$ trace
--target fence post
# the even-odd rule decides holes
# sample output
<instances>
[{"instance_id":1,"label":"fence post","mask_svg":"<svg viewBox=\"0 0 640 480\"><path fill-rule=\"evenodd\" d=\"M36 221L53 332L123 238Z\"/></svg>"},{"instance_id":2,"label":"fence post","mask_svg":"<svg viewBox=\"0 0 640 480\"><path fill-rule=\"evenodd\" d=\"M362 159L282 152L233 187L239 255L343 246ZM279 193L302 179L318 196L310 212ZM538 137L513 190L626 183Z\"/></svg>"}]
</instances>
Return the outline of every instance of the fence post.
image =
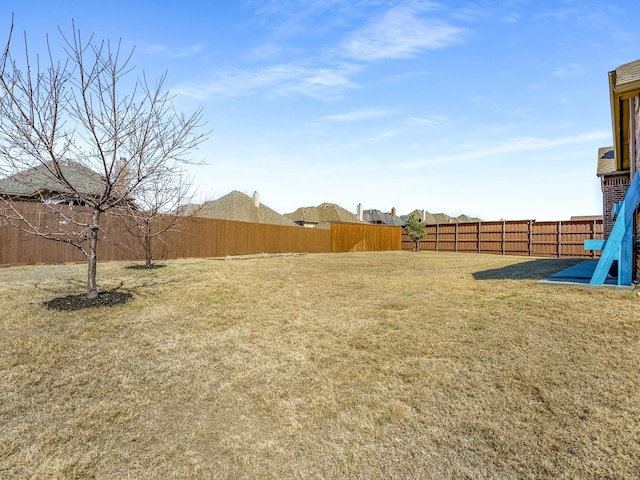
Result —
<instances>
[{"instance_id":1,"label":"fence post","mask_svg":"<svg viewBox=\"0 0 640 480\"><path fill-rule=\"evenodd\" d=\"M561 256L562 244L562 221L558 221L557 235L558 241L558 258L562 257Z\"/></svg>"},{"instance_id":2,"label":"fence post","mask_svg":"<svg viewBox=\"0 0 640 480\"><path fill-rule=\"evenodd\" d=\"M596 239L596 220L594 219L592 223L592 228L591 237L592 239ZM596 250L594 249L595 250L591 250L591 254L592 258L595 258L596 256Z\"/></svg>"},{"instance_id":3,"label":"fence post","mask_svg":"<svg viewBox=\"0 0 640 480\"><path fill-rule=\"evenodd\" d=\"M481 222L479 221L477 225L478 230L477 235L477 250L479 254L481 251Z\"/></svg>"},{"instance_id":4,"label":"fence post","mask_svg":"<svg viewBox=\"0 0 640 480\"><path fill-rule=\"evenodd\" d=\"M439 251L439 224L436 224L436 238L435 247L435 251Z\"/></svg>"},{"instance_id":5,"label":"fence post","mask_svg":"<svg viewBox=\"0 0 640 480\"><path fill-rule=\"evenodd\" d=\"M457 222L454 226L454 251L457 252L458 252L458 226Z\"/></svg>"},{"instance_id":6,"label":"fence post","mask_svg":"<svg viewBox=\"0 0 640 480\"><path fill-rule=\"evenodd\" d=\"M530 219L529 221L528 238L529 242L528 249L528 255L532 257L533 243L533 220Z\"/></svg>"},{"instance_id":7,"label":"fence post","mask_svg":"<svg viewBox=\"0 0 640 480\"><path fill-rule=\"evenodd\" d=\"M506 238L505 240L506 232L506 222L507 221L503 220L502 225L502 254L504 257L505 253L505 246Z\"/></svg>"}]
</instances>

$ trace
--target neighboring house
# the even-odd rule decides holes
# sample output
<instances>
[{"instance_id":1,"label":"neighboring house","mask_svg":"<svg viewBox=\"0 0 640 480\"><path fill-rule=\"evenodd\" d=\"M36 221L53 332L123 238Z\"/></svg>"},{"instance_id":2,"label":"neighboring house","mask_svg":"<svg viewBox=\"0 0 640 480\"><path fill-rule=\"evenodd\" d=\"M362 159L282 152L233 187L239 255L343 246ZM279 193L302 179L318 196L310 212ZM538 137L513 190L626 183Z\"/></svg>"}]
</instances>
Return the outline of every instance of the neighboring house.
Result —
<instances>
[{"instance_id":1,"label":"neighboring house","mask_svg":"<svg viewBox=\"0 0 640 480\"><path fill-rule=\"evenodd\" d=\"M70 161L59 162L60 173L67 181L68 185L64 184L53 172L53 164L49 163L38 166L0 180L0 196L10 197L14 201L41 202L57 204L81 205L82 201L73 195L73 190L68 186L72 185L74 190L83 194L98 197L104 192L105 180L101 175L86 167L76 162Z\"/></svg>"},{"instance_id":2,"label":"neighboring house","mask_svg":"<svg viewBox=\"0 0 640 480\"><path fill-rule=\"evenodd\" d=\"M452 217L443 213L431 213L425 210L417 209L406 215L397 216L396 211L393 207L390 213L385 213L375 209L364 210L363 215L364 220L374 224L379 224L400 226L404 226L410 216L417 217L420 221L426 225L460 223L477 222L481 220L463 214L456 217Z\"/></svg>"},{"instance_id":3,"label":"neighboring house","mask_svg":"<svg viewBox=\"0 0 640 480\"><path fill-rule=\"evenodd\" d=\"M406 222L406 216L401 217L397 216L395 208L391 208L391 212L387 213L376 209L369 209L363 211L363 220L373 224L377 224L397 226L404 226Z\"/></svg>"},{"instance_id":4,"label":"neighboring house","mask_svg":"<svg viewBox=\"0 0 640 480\"><path fill-rule=\"evenodd\" d=\"M425 210L416 209L408 214L407 216L414 216L421 220L420 221L426 225L433 224L438 224L455 223L452 217L442 213L433 214Z\"/></svg>"},{"instance_id":5,"label":"neighboring house","mask_svg":"<svg viewBox=\"0 0 640 480\"><path fill-rule=\"evenodd\" d=\"M456 223L453 217L443 213L433 213L425 212L425 224L437 224Z\"/></svg>"},{"instance_id":6,"label":"neighboring house","mask_svg":"<svg viewBox=\"0 0 640 480\"><path fill-rule=\"evenodd\" d=\"M343 208L338 205L331 203L323 203L314 207L303 207L299 208L293 212L284 215L298 225L311 228L330 228L330 223L343 222L349 222L362 223L356 215Z\"/></svg>"},{"instance_id":7,"label":"neighboring house","mask_svg":"<svg viewBox=\"0 0 640 480\"><path fill-rule=\"evenodd\" d=\"M425 225L438 224L467 223L468 222L478 222L482 220L472 217L462 214L457 217L452 217L443 213L431 213L425 210L416 209L406 216L412 215L420 219Z\"/></svg>"},{"instance_id":8,"label":"neighboring house","mask_svg":"<svg viewBox=\"0 0 640 480\"><path fill-rule=\"evenodd\" d=\"M462 214L455 218L458 223L467 223L474 222L474 220L470 217L464 214Z\"/></svg>"},{"instance_id":9,"label":"neighboring house","mask_svg":"<svg viewBox=\"0 0 640 480\"><path fill-rule=\"evenodd\" d=\"M259 196L255 191L252 197L238 191L233 191L228 194L213 201L205 202L195 216L210 218L255 223L280 225L289 226L297 226L296 223L268 207L260 203Z\"/></svg>"}]
</instances>

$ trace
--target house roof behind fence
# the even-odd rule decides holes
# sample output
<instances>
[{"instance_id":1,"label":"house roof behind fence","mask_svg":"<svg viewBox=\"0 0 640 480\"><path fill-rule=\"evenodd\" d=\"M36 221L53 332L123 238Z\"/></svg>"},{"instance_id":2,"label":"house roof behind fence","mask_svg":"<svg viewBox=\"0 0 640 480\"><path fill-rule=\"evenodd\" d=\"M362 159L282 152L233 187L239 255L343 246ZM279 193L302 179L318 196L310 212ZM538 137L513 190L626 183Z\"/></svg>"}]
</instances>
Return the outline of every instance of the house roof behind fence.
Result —
<instances>
[{"instance_id":1,"label":"house roof behind fence","mask_svg":"<svg viewBox=\"0 0 640 480\"><path fill-rule=\"evenodd\" d=\"M452 218L447 215L443 214L433 214L427 211L416 209L408 214L407 217L412 216L416 217L422 221L426 224L447 223L452 223Z\"/></svg>"},{"instance_id":2,"label":"house roof behind fence","mask_svg":"<svg viewBox=\"0 0 640 480\"><path fill-rule=\"evenodd\" d=\"M216 200L205 203L197 214L197 216L211 218L256 223L280 225L291 226L299 226L294 222L280 214L265 205L260 203L256 206L253 198L239 191L233 191L228 194Z\"/></svg>"},{"instance_id":3,"label":"house roof behind fence","mask_svg":"<svg viewBox=\"0 0 640 480\"><path fill-rule=\"evenodd\" d=\"M100 174L76 162L66 160L58 163L62 175L73 188L73 189L59 180L54 172L54 163L50 162L31 168L0 180L0 194L34 198L41 194L70 194L76 192L87 195L97 196L101 194L105 185L105 180Z\"/></svg>"},{"instance_id":4,"label":"house roof behind fence","mask_svg":"<svg viewBox=\"0 0 640 480\"><path fill-rule=\"evenodd\" d=\"M406 216L395 216L390 213L385 212L375 209L369 209L363 211L363 216L365 221L372 223L389 225L398 226L404 226L406 222Z\"/></svg>"},{"instance_id":5,"label":"house roof behind fence","mask_svg":"<svg viewBox=\"0 0 640 480\"><path fill-rule=\"evenodd\" d=\"M472 218L465 214L462 214L457 217L455 217L456 221L460 223L466 223L475 221Z\"/></svg>"},{"instance_id":6,"label":"house roof behind fence","mask_svg":"<svg viewBox=\"0 0 640 480\"><path fill-rule=\"evenodd\" d=\"M418 209L416 209L406 216L412 215L424 221L425 224L435 224L458 223L474 222L481 221L479 218L471 217L465 214L462 214L457 217L452 217L446 214L442 213L432 213Z\"/></svg>"},{"instance_id":7,"label":"house roof behind fence","mask_svg":"<svg viewBox=\"0 0 640 480\"><path fill-rule=\"evenodd\" d=\"M356 222L361 223L356 215L343 208L338 205L331 203L323 203L315 207L301 207L291 213L285 214L285 216L295 222L302 223L316 223L318 224L324 222Z\"/></svg>"}]
</instances>

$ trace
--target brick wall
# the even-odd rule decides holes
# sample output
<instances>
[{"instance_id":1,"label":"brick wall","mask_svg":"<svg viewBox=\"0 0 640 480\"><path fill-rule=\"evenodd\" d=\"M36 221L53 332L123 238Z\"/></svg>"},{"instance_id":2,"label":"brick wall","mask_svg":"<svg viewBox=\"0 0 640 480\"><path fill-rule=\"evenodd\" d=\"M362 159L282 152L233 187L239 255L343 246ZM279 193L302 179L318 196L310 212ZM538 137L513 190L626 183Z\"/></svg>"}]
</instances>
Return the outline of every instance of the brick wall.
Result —
<instances>
[{"instance_id":1,"label":"brick wall","mask_svg":"<svg viewBox=\"0 0 640 480\"><path fill-rule=\"evenodd\" d=\"M602 181L603 197L603 213L604 239L608 238L613 226L614 220L612 216L613 205L623 200L627 189L630 183L630 180L628 175L605 176Z\"/></svg>"}]
</instances>

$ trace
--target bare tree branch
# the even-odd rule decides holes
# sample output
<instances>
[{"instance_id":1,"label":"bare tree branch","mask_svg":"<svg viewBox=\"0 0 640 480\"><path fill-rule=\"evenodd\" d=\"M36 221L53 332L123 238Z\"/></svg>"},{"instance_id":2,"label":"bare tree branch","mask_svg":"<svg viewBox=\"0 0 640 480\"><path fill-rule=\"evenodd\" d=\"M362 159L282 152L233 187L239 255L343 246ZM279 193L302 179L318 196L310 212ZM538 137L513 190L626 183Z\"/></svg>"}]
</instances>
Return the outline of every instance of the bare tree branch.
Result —
<instances>
[{"instance_id":1,"label":"bare tree branch","mask_svg":"<svg viewBox=\"0 0 640 480\"><path fill-rule=\"evenodd\" d=\"M155 180L138 186L134 193L136 201L135 205L129 204L125 217L125 229L134 237L138 239L139 244L143 249L146 267L151 268L158 256L157 243L168 246L165 236L166 233L178 231L183 232L183 223L186 218L196 216L202 207L191 208L187 210L187 206L192 204L194 197L192 181L187 178L184 171L180 169L165 169L157 172Z\"/></svg>"},{"instance_id":2,"label":"bare tree branch","mask_svg":"<svg viewBox=\"0 0 640 480\"><path fill-rule=\"evenodd\" d=\"M145 203L152 192L184 198L184 182L179 166L191 162L191 153L207 136L200 132L202 125L202 108L186 115L176 110L171 97L164 89L166 73L152 84L143 73L124 94L122 88L133 70L131 63L133 51L123 53L121 41L113 46L108 40L98 41L91 34L86 41L73 21L71 35L59 30L63 43L62 51L57 52L47 36L45 57L30 53L26 32L24 38L24 58L15 57L12 51L13 17L7 42L0 60L0 177L0 195L6 207L2 216L6 222L32 234L67 243L81 250L88 260L88 295L97 297L96 270L98 240L109 237L109 232L101 230L100 219L104 212L127 213L135 223L142 208L135 205L137 201ZM15 201L40 201L48 205L52 215L57 215L68 231L50 230L27 220L15 206ZM86 215L70 214L57 203L86 207ZM161 208L165 208L167 201L156 196Z\"/></svg>"}]
</instances>

